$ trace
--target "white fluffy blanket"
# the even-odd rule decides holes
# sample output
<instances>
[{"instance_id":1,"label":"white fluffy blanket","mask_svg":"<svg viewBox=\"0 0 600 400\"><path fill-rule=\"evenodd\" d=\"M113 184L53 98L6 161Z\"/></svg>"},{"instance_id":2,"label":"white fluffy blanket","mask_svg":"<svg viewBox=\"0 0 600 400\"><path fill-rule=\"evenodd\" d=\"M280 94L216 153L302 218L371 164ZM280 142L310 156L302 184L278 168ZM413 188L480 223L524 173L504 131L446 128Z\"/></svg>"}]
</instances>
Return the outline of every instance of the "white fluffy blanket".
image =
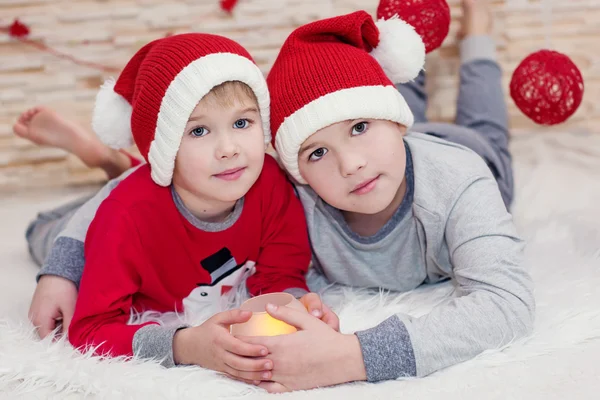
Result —
<instances>
[{"instance_id":1,"label":"white fluffy blanket","mask_svg":"<svg viewBox=\"0 0 600 400\"><path fill-rule=\"evenodd\" d=\"M527 259L536 284L537 314L535 330L532 336L502 349L485 353L475 359L439 372L426 378L394 381L377 384L353 384L282 395L291 399L371 398L518 399L596 399L600 387L600 135L553 134L519 135L513 142L517 180L517 196L513 214L521 233L528 240ZM34 285L35 268L27 257L22 233L27 222L37 210L61 202L74 194L42 196L25 195L0 200L0 381L0 393L12 398L159 398L167 399L258 398L271 397L263 391L198 368L178 368L166 370L151 362L107 360L81 355L61 341L37 340L26 318L27 307ZM422 288L406 294L378 293L335 287L326 291L324 297L339 313L343 331L349 332L374 325L397 311L421 315L453 294L452 284L447 283Z\"/></svg>"}]
</instances>

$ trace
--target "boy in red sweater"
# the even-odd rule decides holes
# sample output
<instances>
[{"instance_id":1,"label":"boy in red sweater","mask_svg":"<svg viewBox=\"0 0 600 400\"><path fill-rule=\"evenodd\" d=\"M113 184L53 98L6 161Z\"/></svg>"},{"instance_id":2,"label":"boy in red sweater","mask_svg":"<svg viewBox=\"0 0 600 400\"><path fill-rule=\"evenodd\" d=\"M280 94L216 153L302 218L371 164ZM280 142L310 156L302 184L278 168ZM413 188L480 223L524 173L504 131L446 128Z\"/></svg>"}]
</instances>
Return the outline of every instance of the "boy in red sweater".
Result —
<instances>
[{"instance_id":1,"label":"boy in red sweater","mask_svg":"<svg viewBox=\"0 0 600 400\"><path fill-rule=\"evenodd\" d=\"M221 295L245 280L251 295L285 290L299 296L307 292L305 276L310 260L310 249L302 207L286 177L271 157L264 154L269 138L269 95L264 77L247 52L237 43L219 36L195 33L173 36L151 42L136 53L115 82L107 82L99 92L93 119L94 129L102 141L115 147L127 147L131 136L147 161L119 184L99 208L85 240L85 265L75 311L69 330L69 340L76 347L95 346L96 353L158 359L166 366L193 364L223 372L249 383L271 378L272 361L252 359L267 354L265 346L247 344L230 335L228 325L247 321L251 315L236 309L218 314ZM167 326L154 322L129 324L131 312L200 312L218 312L198 327Z\"/></svg>"}]
</instances>

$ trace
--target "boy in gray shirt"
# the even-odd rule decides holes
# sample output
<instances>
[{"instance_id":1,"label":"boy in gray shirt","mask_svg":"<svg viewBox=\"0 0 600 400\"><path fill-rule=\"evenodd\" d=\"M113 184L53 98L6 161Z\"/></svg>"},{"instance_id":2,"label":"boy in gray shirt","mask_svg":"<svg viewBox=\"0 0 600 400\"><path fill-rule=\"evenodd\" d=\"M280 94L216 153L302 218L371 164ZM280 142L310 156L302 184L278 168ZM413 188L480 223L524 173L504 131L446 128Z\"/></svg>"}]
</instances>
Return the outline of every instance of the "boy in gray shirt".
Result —
<instances>
[{"instance_id":1,"label":"boy in gray shirt","mask_svg":"<svg viewBox=\"0 0 600 400\"><path fill-rule=\"evenodd\" d=\"M285 41L267 79L271 96L271 125L280 162L297 184L309 230L315 268L330 282L357 287L407 291L424 284L454 279L456 296L436 306L430 313L419 317L399 313L371 328L348 335L329 330L321 321L308 319L293 310L275 307L267 311L273 316L301 328L301 334L266 338L244 338L250 343L266 346L274 363L272 381L260 385L272 392L312 388L360 380L372 382L407 377L421 377L471 358L488 349L501 347L532 332L535 306L531 278L524 265L524 246L506 206L512 197L512 188L506 114L501 87L501 77L489 37L469 35L461 43L462 66L457 121L462 126L444 130L424 123L424 103L415 101L422 93L422 77L397 91L391 83L413 80L423 65L414 62L423 56L415 42L421 39L400 20L374 21L365 11L311 23L297 29ZM414 122L413 109L422 124L413 129L436 134L408 133ZM464 1L467 11L481 10L481 2ZM389 36L395 35L391 48Z\"/></svg>"},{"instance_id":2,"label":"boy in gray shirt","mask_svg":"<svg viewBox=\"0 0 600 400\"><path fill-rule=\"evenodd\" d=\"M360 65L364 51L359 46L351 56L313 58L319 51L319 40L307 45L302 71L287 68L285 45L269 79L272 101L272 124L283 165L298 182L297 191L305 209L312 246L314 267L331 282L355 286L404 291L450 278L456 282L458 296L419 319L399 314L368 330L347 336L309 322L304 336L252 339L269 347L274 362L273 382L260 384L270 391L301 389L358 380L376 381L406 376L423 376L528 334L532 330L534 307L531 280L523 264L523 242L518 236L507 209L512 198L513 186L506 110L501 85L501 71L495 60L495 48L489 35L489 13L482 4L464 0L464 40L460 43L461 65L456 125L428 123L425 117L426 101L423 72L414 81L396 86L401 95L396 98L385 81L355 84L352 80L368 79L378 67L369 61ZM83 243L89 223L100 203L122 178L110 182L91 200L40 215L27 232L32 254L44 263L40 276L62 276L77 284L83 268ZM333 105L323 103L311 117L295 124L294 117L313 100L295 82L309 82L319 90L333 84L339 89L320 94L319 99L357 86L385 88L374 97L363 92L344 103L338 98ZM365 15L351 15L298 28L300 32L352 41L339 32L328 31L337 26L353 26L357 17L364 26L362 36L372 35L372 21ZM346 105L339 116L328 114L326 125L318 126L322 110L339 110L338 105ZM296 324L304 323L280 309L273 314ZM314 70L317 61L333 62L337 59L342 64ZM350 61L363 76L342 73ZM383 116L378 106L385 105L389 112ZM38 298L49 292L38 288ZM309 365L300 361L313 359L317 363ZM285 359L298 360L291 366ZM337 71L333 76L322 71ZM348 368L338 368L342 361Z\"/></svg>"}]
</instances>

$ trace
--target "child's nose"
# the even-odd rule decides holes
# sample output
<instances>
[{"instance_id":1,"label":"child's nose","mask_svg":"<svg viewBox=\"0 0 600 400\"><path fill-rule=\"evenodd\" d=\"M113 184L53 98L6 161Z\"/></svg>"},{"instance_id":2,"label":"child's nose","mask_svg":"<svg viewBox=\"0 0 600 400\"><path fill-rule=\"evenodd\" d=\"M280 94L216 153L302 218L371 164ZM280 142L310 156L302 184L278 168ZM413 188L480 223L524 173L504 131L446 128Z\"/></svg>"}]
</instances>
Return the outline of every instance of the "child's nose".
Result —
<instances>
[{"instance_id":1,"label":"child's nose","mask_svg":"<svg viewBox=\"0 0 600 400\"><path fill-rule=\"evenodd\" d=\"M355 174L363 168L366 164L366 160L360 154L354 153L346 154L340 158L340 172L342 176L346 177L351 176Z\"/></svg>"},{"instance_id":2,"label":"child's nose","mask_svg":"<svg viewBox=\"0 0 600 400\"><path fill-rule=\"evenodd\" d=\"M239 153L239 147L233 138L228 134L221 135L217 149L217 158L224 159L233 157Z\"/></svg>"}]
</instances>

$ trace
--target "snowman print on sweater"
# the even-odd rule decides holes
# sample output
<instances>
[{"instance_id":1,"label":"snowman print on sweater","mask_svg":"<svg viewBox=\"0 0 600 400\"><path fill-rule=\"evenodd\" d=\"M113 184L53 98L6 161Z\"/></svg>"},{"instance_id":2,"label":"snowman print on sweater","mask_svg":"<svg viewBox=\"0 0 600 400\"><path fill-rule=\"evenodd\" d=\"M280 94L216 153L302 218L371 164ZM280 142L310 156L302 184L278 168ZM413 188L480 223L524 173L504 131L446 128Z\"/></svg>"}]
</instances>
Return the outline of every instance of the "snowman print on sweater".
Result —
<instances>
[{"instance_id":1,"label":"snowman print on sweater","mask_svg":"<svg viewBox=\"0 0 600 400\"><path fill-rule=\"evenodd\" d=\"M212 315L225 310L230 303L234 301L232 297L239 289L239 285L245 285L245 280L255 272L254 262L249 261L239 264L232 255L229 249L224 248L201 261L200 264L211 276L211 282L198 284L183 301L184 312L194 314Z\"/></svg>"}]
</instances>

